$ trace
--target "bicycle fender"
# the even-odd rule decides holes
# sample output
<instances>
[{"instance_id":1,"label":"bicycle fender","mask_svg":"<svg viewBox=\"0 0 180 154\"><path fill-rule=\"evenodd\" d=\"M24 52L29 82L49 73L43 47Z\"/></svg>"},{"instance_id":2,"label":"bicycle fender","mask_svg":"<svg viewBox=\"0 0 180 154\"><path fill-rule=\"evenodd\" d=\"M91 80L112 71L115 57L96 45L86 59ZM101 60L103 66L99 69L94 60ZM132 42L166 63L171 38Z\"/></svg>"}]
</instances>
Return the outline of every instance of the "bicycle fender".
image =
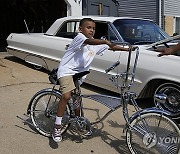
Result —
<instances>
[{"instance_id":1,"label":"bicycle fender","mask_svg":"<svg viewBox=\"0 0 180 154\"><path fill-rule=\"evenodd\" d=\"M139 111L132 115L129 119L130 123L131 122L140 115L142 115L146 113L156 113L164 115L172 118L172 117L171 113L165 110L162 110L154 107L152 108L147 108Z\"/></svg>"},{"instance_id":2,"label":"bicycle fender","mask_svg":"<svg viewBox=\"0 0 180 154\"><path fill-rule=\"evenodd\" d=\"M56 93L61 96L62 95L61 92L56 89L48 88L44 89L43 89L37 92L31 99L28 105L27 112L27 114L30 114L30 109L34 99L39 95L44 92L52 92L52 91Z\"/></svg>"}]
</instances>

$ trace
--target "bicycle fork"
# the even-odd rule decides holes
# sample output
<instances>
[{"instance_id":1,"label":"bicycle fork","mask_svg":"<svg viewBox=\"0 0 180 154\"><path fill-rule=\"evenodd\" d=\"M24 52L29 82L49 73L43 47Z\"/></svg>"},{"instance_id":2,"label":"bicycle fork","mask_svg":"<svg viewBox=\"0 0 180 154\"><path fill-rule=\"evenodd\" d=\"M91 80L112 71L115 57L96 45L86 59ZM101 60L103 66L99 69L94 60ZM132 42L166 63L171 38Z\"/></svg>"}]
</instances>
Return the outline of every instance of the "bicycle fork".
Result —
<instances>
[{"instance_id":1,"label":"bicycle fork","mask_svg":"<svg viewBox=\"0 0 180 154\"><path fill-rule=\"evenodd\" d=\"M132 92L125 92L124 96L122 97L123 113L124 118L126 122L126 125L123 131L123 132L127 129L131 130L131 131L133 130L141 134L141 135L145 135L147 132L151 132L150 131L148 128L148 124L145 119L142 118L142 115L140 111L139 113L140 109L137 104L137 103L134 99L135 96L136 98L136 94ZM143 129L137 126L135 127L133 127L129 124L132 122L128 119L130 119L128 111L128 102L131 102L133 105L136 111L137 114L138 112L138 116L143 125L145 129Z\"/></svg>"}]
</instances>

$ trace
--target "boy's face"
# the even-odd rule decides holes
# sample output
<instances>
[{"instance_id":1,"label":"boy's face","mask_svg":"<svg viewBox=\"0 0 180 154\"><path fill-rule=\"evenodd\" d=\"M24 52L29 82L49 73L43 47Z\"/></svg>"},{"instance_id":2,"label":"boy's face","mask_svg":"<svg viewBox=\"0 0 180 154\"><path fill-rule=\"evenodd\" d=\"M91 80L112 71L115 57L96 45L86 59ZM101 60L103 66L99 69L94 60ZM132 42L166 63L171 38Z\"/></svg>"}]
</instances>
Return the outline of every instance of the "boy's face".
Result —
<instances>
[{"instance_id":1,"label":"boy's face","mask_svg":"<svg viewBox=\"0 0 180 154\"><path fill-rule=\"evenodd\" d=\"M88 21L84 22L82 26L79 27L79 31L84 34L87 38L92 38L94 36L95 32L95 23L91 21Z\"/></svg>"}]
</instances>

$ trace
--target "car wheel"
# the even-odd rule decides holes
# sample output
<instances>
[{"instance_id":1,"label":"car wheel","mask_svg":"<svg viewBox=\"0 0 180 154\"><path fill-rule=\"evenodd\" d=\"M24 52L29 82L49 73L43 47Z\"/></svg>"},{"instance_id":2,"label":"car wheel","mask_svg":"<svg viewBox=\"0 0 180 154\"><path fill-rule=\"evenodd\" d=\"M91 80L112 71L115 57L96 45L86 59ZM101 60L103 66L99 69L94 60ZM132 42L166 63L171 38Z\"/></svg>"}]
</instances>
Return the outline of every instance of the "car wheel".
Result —
<instances>
[{"instance_id":1,"label":"car wheel","mask_svg":"<svg viewBox=\"0 0 180 154\"><path fill-rule=\"evenodd\" d=\"M166 83L160 84L156 89L154 94L165 94L167 95L167 99L165 103L163 104L159 103L154 100L156 107L157 105L162 109L164 109L170 112L174 116L178 116L179 118L180 114L180 85L174 83L168 82Z\"/></svg>"}]
</instances>

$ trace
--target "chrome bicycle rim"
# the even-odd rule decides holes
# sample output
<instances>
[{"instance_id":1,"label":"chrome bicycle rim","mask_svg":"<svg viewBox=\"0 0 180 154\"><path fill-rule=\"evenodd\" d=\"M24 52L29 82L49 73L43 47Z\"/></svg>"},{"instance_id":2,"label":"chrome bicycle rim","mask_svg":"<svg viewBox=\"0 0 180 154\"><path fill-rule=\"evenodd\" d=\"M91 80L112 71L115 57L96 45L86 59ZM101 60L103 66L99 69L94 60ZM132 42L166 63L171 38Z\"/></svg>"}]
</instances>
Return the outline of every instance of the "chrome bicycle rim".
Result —
<instances>
[{"instance_id":1,"label":"chrome bicycle rim","mask_svg":"<svg viewBox=\"0 0 180 154\"><path fill-rule=\"evenodd\" d=\"M57 111L57 107L59 102L61 98L61 97L54 92L48 92L46 91L41 93L35 97L31 106L31 110L30 112L32 121L38 132L45 136L50 137L53 131L55 119ZM66 125L65 124L62 130L62 132L63 134L66 130L68 126ZM69 114L69 112L64 112L67 114Z\"/></svg>"},{"instance_id":2,"label":"chrome bicycle rim","mask_svg":"<svg viewBox=\"0 0 180 154\"><path fill-rule=\"evenodd\" d=\"M127 130L126 135L126 136L128 147L132 154L145 154L143 153L150 154L178 154L180 151L180 131L177 124L169 118L158 113L146 113L140 116L143 118L141 120L140 117L136 117L131 123L130 125L132 128L131 130ZM142 131L137 131L137 130L141 130Z\"/></svg>"}]
</instances>

